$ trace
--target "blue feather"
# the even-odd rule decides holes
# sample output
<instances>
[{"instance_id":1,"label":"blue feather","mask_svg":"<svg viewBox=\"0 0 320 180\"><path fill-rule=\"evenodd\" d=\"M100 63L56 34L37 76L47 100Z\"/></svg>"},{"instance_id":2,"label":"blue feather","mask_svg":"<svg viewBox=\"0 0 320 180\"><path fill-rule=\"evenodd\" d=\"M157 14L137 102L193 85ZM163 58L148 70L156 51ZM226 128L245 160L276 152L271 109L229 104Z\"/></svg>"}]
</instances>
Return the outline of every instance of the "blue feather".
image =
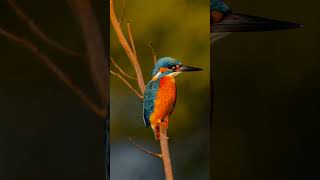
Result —
<instances>
[{"instance_id":1,"label":"blue feather","mask_svg":"<svg viewBox=\"0 0 320 180\"><path fill-rule=\"evenodd\" d=\"M172 70L168 70L168 71L162 73L158 76L157 80L151 80L146 86L145 93L144 91L143 109L143 113L144 123L146 127L150 127L150 117L154 111L155 102L157 93L160 85L160 80L162 77L167 75L173 72ZM182 65L182 64L179 60L169 57L162 57L156 62L152 71L152 76L154 76L158 73L160 68L173 66L176 65Z\"/></svg>"},{"instance_id":2,"label":"blue feather","mask_svg":"<svg viewBox=\"0 0 320 180\"><path fill-rule=\"evenodd\" d=\"M224 0L211 0L210 3L210 11L217 11L221 12L225 14L229 12L230 10L229 6L222 1Z\"/></svg>"},{"instance_id":3,"label":"blue feather","mask_svg":"<svg viewBox=\"0 0 320 180\"><path fill-rule=\"evenodd\" d=\"M158 60L154 66L154 67L152 71L152 76L155 76L158 72L160 68L165 67L169 67L175 65L179 65L177 64L181 65L182 64L179 60L169 57L163 57L159 59Z\"/></svg>"},{"instance_id":4,"label":"blue feather","mask_svg":"<svg viewBox=\"0 0 320 180\"><path fill-rule=\"evenodd\" d=\"M155 101L157 92L159 88L160 82L160 80L154 80L156 81L151 80L146 86L145 92L144 94L143 107L144 123L146 127L149 127L150 125L150 117L154 110Z\"/></svg>"}]
</instances>

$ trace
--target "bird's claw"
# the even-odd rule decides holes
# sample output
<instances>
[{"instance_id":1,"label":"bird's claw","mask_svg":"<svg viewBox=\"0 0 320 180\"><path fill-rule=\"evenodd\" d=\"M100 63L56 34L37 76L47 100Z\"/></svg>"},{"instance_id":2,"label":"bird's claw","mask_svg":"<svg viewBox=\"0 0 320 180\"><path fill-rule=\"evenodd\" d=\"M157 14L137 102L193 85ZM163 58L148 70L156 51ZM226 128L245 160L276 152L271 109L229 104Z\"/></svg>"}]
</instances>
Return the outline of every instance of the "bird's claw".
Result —
<instances>
[{"instance_id":1,"label":"bird's claw","mask_svg":"<svg viewBox=\"0 0 320 180\"><path fill-rule=\"evenodd\" d=\"M162 126L166 127L167 130L168 128L168 121L166 120L164 121L163 121L159 124Z\"/></svg>"}]
</instances>

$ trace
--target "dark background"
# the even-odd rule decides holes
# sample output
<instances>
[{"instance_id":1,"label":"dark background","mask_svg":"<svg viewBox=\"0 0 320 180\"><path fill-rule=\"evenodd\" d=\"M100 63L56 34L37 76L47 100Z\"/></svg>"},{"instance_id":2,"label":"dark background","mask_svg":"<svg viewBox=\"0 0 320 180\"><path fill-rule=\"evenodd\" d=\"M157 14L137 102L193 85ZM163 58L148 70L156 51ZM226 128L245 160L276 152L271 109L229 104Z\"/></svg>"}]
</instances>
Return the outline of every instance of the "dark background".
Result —
<instances>
[{"instance_id":1,"label":"dark background","mask_svg":"<svg viewBox=\"0 0 320 180\"><path fill-rule=\"evenodd\" d=\"M320 73L319 69L320 45L320 30L318 10L319 2L315 0L309 1L275 0L261 1L243 0L239 1L229 0L228 3L234 11L281 20L286 20L303 24L303 28L295 30L257 33L235 33L217 42L211 50L211 55L214 62L214 81L215 89L214 104L215 108L214 117L214 135L213 178L217 180L239 180L244 179L248 180L279 179L320 179L319 168L319 127Z\"/></svg>"},{"instance_id":2,"label":"dark background","mask_svg":"<svg viewBox=\"0 0 320 180\"><path fill-rule=\"evenodd\" d=\"M12 43L0 35L0 58L1 62L0 73L0 179L4 180L71 179L85 180L92 179L104 179L105 173L104 169L103 120L99 118L68 88L53 74L32 54L25 48L18 44ZM20 0L16 3L23 9L25 13L32 17L37 25L52 38L69 48L84 53L85 51L81 31L76 18L65 1ZM49 47L30 32L26 25L16 16L6 1L0 1L0 27L30 40L36 44L42 50L57 64L86 92L99 102L91 80L87 64L84 59L72 57L56 51ZM92 1L106 44L109 34L107 30L107 22L108 9L105 1Z\"/></svg>"}]
</instances>

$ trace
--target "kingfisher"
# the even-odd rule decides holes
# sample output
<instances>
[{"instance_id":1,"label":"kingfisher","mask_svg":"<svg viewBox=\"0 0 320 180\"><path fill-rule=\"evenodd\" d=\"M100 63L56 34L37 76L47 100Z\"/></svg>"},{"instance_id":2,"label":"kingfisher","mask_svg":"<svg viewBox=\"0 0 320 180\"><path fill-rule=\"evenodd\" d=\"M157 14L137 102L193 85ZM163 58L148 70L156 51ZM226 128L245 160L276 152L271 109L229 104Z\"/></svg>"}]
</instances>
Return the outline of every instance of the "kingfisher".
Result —
<instances>
[{"instance_id":1,"label":"kingfisher","mask_svg":"<svg viewBox=\"0 0 320 180\"><path fill-rule=\"evenodd\" d=\"M210 16L211 14L210 22L211 26L210 30L211 34L211 41L213 42L228 35L232 32L243 32L264 31L283 30L297 28L301 27L301 25L295 23L284 21L275 20L261 17L253 16L237 13L233 13L228 5L222 0L210 0Z\"/></svg>"},{"instance_id":2,"label":"kingfisher","mask_svg":"<svg viewBox=\"0 0 320 180\"><path fill-rule=\"evenodd\" d=\"M145 90L144 94L143 103L143 113L144 123L147 128L151 126L155 136L155 140L159 140L160 134L160 126L168 127L168 121L176 103L177 93L175 78L178 75L183 72L201 71L202 69L194 67L183 65L179 60L169 57L162 57L156 62L152 71L152 79L148 83Z\"/></svg>"}]
</instances>

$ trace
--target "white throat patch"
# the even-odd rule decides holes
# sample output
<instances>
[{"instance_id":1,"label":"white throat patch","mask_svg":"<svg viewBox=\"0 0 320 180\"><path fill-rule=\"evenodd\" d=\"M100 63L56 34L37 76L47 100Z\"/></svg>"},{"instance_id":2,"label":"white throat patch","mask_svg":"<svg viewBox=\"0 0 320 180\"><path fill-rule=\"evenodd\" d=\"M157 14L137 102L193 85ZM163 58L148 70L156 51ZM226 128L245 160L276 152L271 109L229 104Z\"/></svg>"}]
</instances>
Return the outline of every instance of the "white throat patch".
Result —
<instances>
[{"instance_id":1,"label":"white throat patch","mask_svg":"<svg viewBox=\"0 0 320 180\"><path fill-rule=\"evenodd\" d=\"M159 72L154 76L153 76L152 80L157 80L158 78L161 74L161 72Z\"/></svg>"},{"instance_id":2,"label":"white throat patch","mask_svg":"<svg viewBox=\"0 0 320 180\"><path fill-rule=\"evenodd\" d=\"M174 72L169 74L167 74L169 75L167 76L174 77L180 74L182 72Z\"/></svg>"},{"instance_id":3,"label":"white throat patch","mask_svg":"<svg viewBox=\"0 0 320 180\"><path fill-rule=\"evenodd\" d=\"M171 73L165 76L174 77L180 74L182 72L173 72ZM159 72L154 76L153 76L152 80L157 80L158 78L158 77L163 73Z\"/></svg>"}]
</instances>

